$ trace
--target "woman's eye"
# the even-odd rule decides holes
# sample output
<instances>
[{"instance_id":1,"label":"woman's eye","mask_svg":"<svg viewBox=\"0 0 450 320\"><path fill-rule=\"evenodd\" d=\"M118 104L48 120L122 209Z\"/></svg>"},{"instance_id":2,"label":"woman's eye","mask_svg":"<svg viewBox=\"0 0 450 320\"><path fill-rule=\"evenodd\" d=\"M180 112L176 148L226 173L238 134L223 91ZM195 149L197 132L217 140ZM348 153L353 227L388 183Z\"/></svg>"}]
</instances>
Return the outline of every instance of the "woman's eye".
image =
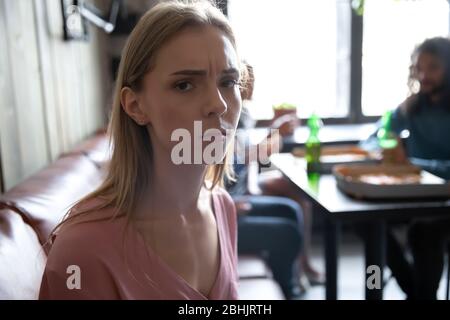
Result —
<instances>
[{"instance_id":1,"label":"woman's eye","mask_svg":"<svg viewBox=\"0 0 450 320\"><path fill-rule=\"evenodd\" d=\"M226 80L222 82L222 86L226 87L227 88L231 88L237 85L238 85L238 81L234 79L229 79L227 80Z\"/></svg>"},{"instance_id":2,"label":"woman's eye","mask_svg":"<svg viewBox=\"0 0 450 320\"><path fill-rule=\"evenodd\" d=\"M178 82L175 86L175 87L178 91L185 92L190 90L194 87L193 86L190 82L184 81L182 82Z\"/></svg>"}]
</instances>

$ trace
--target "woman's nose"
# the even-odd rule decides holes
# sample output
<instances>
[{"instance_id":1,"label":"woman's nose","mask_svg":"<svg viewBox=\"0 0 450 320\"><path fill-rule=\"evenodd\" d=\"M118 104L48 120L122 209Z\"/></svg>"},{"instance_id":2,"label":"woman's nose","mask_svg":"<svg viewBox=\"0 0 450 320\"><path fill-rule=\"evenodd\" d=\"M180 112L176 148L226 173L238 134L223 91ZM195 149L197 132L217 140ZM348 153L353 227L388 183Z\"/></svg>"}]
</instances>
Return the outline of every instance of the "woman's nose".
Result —
<instances>
[{"instance_id":1,"label":"woman's nose","mask_svg":"<svg viewBox=\"0 0 450 320\"><path fill-rule=\"evenodd\" d=\"M226 112L227 108L227 104L222 94L217 86L212 86L208 92L208 97L207 102L204 109L204 114L208 117L212 115L221 115Z\"/></svg>"}]
</instances>

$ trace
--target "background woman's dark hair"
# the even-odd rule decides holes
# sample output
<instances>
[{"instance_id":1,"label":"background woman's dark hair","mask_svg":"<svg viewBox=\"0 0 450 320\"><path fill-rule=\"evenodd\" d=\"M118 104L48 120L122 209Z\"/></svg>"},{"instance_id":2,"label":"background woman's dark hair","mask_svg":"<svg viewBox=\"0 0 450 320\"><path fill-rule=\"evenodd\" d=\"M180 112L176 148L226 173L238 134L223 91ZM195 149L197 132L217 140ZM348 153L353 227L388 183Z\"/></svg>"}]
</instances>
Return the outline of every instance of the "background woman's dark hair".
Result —
<instances>
[{"instance_id":1,"label":"background woman's dark hair","mask_svg":"<svg viewBox=\"0 0 450 320\"><path fill-rule=\"evenodd\" d=\"M416 111L419 105L425 102L428 102L429 97L426 95L419 92L415 94L413 89L417 82L415 71L415 65L417 61L417 58L420 54L425 53L432 55L438 58L443 65L445 70L444 73L443 94L441 100L441 105L449 110L450 110L450 39L443 37L434 37L426 40L418 46L416 47L411 56L411 62L408 83L411 95L405 102L403 106L404 110L408 113Z\"/></svg>"}]
</instances>

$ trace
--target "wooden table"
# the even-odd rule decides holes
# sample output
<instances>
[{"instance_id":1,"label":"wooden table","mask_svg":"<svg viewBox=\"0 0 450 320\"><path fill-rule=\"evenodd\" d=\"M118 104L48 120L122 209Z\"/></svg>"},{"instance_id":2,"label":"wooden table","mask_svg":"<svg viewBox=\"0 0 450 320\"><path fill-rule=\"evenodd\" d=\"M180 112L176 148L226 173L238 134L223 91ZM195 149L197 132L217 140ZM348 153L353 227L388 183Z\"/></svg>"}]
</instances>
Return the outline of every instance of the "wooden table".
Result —
<instances>
[{"instance_id":1,"label":"wooden table","mask_svg":"<svg viewBox=\"0 0 450 320\"><path fill-rule=\"evenodd\" d=\"M337 299L337 271L338 247L340 227L343 222L363 222L368 224L365 245L365 260L366 266L375 265L380 267L381 273L381 279L383 279L383 268L385 264L386 221L407 221L418 217L432 219L446 217L450 217L450 199L430 199L375 201L358 200L346 195L338 189L333 174L311 175L306 174L306 164L303 159L295 157L288 153L271 155L271 162L276 167L294 184L298 187L299 191L313 203L314 212L325 215L325 228L324 232L325 240L326 294L326 299ZM366 299L382 299L382 289L370 289L366 287Z\"/></svg>"}]
</instances>

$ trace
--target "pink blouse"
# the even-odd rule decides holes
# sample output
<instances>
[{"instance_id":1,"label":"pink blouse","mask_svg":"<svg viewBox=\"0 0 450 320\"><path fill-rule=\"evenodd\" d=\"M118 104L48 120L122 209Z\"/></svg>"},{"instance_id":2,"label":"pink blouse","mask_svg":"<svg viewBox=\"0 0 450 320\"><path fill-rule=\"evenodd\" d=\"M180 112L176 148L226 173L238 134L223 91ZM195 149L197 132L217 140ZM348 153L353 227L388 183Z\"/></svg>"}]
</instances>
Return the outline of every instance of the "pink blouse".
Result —
<instances>
[{"instance_id":1,"label":"pink blouse","mask_svg":"<svg viewBox=\"0 0 450 320\"><path fill-rule=\"evenodd\" d=\"M155 299L172 300L191 299L198 300L209 299L222 300L237 299L237 227L235 206L231 198L223 189L216 188L212 194L212 202L218 230L220 253L220 262L216 280L208 297L194 289L147 246L141 234L127 224L126 217L122 216L114 219L86 222L69 226L57 235L49 254L41 285L39 299Z\"/></svg>"}]
</instances>

